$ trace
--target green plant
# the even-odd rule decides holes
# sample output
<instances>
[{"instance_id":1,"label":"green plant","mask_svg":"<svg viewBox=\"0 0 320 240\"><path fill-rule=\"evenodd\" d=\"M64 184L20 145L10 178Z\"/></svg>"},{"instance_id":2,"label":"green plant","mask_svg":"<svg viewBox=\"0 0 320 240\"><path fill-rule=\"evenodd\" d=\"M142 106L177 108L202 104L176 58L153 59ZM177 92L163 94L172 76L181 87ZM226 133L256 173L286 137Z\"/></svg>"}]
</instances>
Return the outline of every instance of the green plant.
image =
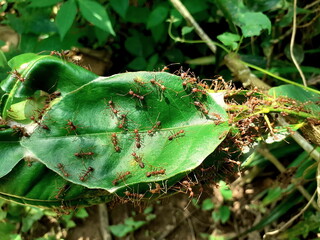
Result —
<instances>
[{"instance_id":1,"label":"green plant","mask_svg":"<svg viewBox=\"0 0 320 240\"><path fill-rule=\"evenodd\" d=\"M302 107L294 107L294 100L282 97L285 93L294 92L296 88L286 87L274 88L269 91L270 95L255 90L251 91L235 90L221 79L212 81L212 88L223 92L229 113L216 102L217 96L211 97L205 89L209 86L203 82L197 83L195 78L182 71L180 77L163 72L140 72L119 74L106 78L99 77L88 71L65 60L50 56L41 56L33 54L24 54L9 61L12 70L7 79L0 84L4 92L1 103L2 120L1 143L4 150L2 154L8 160L3 163L1 185L1 197L21 203L47 207L55 207L64 211L79 206L91 205L111 200L116 195L136 201L155 196L164 191L151 192L148 183L166 181L164 188L169 195L172 186L201 164L211 172L223 162L205 158L213 152L222 159L237 148L244 150L255 142L247 137L253 135L256 140L263 135L259 132L269 131L273 137L277 128L270 126L270 113L283 112L297 118L298 122L293 126L302 126L306 118L310 123L318 121L319 107L312 102ZM191 187L195 184L191 181L182 182L181 188L192 194ZM231 141L235 145L224 152L214 150L219 146L223 149ZM231 197L225 186L221 188L223 196L227 199ZM243 97L243 104L234 104L233 99L237 96ZM293 97L301 100L303 95L310 93L300 91ZM313 94L315 102L319 96ZM233 134L228 134L231 128L231 123ZM228 136L225 143L220 143ZM235 164L231 170L236 171ZM263 126L264 121L269 124ZM33 187L29 188L32 181ZM125 190L130 187L130 191Z\"/></svg>"}]
</instances>

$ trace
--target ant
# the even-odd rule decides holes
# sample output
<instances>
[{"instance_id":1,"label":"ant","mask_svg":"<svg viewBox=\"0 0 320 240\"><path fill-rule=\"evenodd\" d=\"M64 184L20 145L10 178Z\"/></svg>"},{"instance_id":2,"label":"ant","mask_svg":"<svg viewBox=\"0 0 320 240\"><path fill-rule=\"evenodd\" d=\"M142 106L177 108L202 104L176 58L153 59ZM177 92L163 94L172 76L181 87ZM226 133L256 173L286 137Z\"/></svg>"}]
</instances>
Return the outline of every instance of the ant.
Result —
<instances>
[{"instance_id":1,"label":"ant","mask_svg":"<svg viewBox=\"0 0 320 240\"><path fill-rule=\"evenodd\" d=\"M67 125L66 123L67 127L64 128L67 129L67 130L70 135L70 131L74 131L75 134L77 134L76 131L77 128L80 128L75 125L74 124L71 120L67 120Z\"/></svg>"},{"instance_id":2,"label":"ant","mask_svg":"<svg viewBox=\"0 0 320 240\"><path fill-rule=\"evenodd\" d=\"M13 75L13 77L17 79L21 82L25 82L26 79L22 77L20 73L16 70L12 71L14 72L8 72Z\"/></svg>"},{"instance_id":3,"label":"ant","mask_svg":"<svg viewBox=\"0 0 320 240\"><path fill-rule=\"evenodd\" d=\"M117 115L119 112L119 110L115 109L115 105L113 101L111 100L109 100L108 103L108 105L114 115Z\"/></svg>"},{"instance_id":4,"label":"ant","mask_svg":"<svg viewBox=\"0 0 320 240\"><path fill-rule=\"evenodd\" d=\"M168 137L168 141L169 139L170 141L178 137L182 136L184 136L179 134L183 134L185 131L181 129L182 130L180 130L172 135Z\"/></svg>"},{"instance_id":5,"label":"ant","mask_svg":"<svg viewBox=\"0 0 320 240\"><path fill-rule=\"evenodd\" d=\"M83 182L86 181L89 174L94 171L94 168L93 168L89 166L87 170L85 171L83 175L79 177L79 180Z\"/></svg>"},{"instance_id":6,"label":"ant","mask_svg":"<svg viewBox=\"0 0 320 240\"><path fill-rule=\"evenodd\" d=\"M61 92L57 91L54 92L48 95L45 101L46 104L48 104L55 99L61 96Z\"/></svg>"},{"instance_id":7,"label":"ant","mask_svg":"<svg viewBox=\"0 0 320 240\"><path fill-rule=\"evenodd\" d=\"M198 106L198 108L203 114L208 115L209 113L209 112L202 103L198 101L195 101L191 104L194 104L197 108Z\"/></svg>"},{"instance_id":8,"label":"ant","mask_svg":"<svg viewBox=\"0 0 320 240\"><path fill-rule=\"evenodd\" d=\"M153 136L153 135L156 131L157 130L161 127L161 121L157 121L152 127L151 129L146 132L151 136Z\"/></svg>"},{"instance_id":9,"label":"ant","mask_svg":"<svg viewBox=\"0 0 320 240\"><path fill-rule=\"evenodd\" d=\"M112 183L114 186L117 185L120 180L124 181L126 176L130 175L132 173L129 171L125 171L127 172L116 174L118 175L117 178L112 181Z\"/></svg>"},{"instance_id":10,"label":"ant","mask_svg":"<svg viewBox=\"0 0 320 240\"><path fill-rule=\"evenodd\" d=\"M52 51L50 52L50 56L56 55L57 56L61 58L62 58L66 59L70 53L70 50L62 50L61 52L57 51Z\"/></svg>"},{"instance_id":11,"label":"ant","mask_svg":"<svg viewBox=\"0 0 320 240\"><path fill-rule=\"evenodd\" d=\"M112 133L111 138L111 140L114 146L114 148L116 152L120 152L121 150L121 149L118 145L118 141L116 133Z\"/></svg>"},{"instance_id":12,"label":"ant","mask_svg":"<svg viewBox=\"0 0 320 240\"><path fill-rule=\"evenodd\" d=\"M153 194L160 193L161 189L161 187L159 183L155 183L155 189L150 188L152 187L151 184L149 185L150 189L149 192Z\"/></svg>"},{"instance_id":13,"label":"ant","mask_svg":"<svg viewBox=\"0 0 320 240\"><path fill-rule=\"evenodd\" d=\"M62 163L58 163L57 165L58 169L62 172L65 177L69 177L70 176L69 173L66 172L64 168L64 165Z\"/></svg>"},{"instance_id":14,"label":"ant","mask_svg":"<svg viewBox=\"0 0 320 240\"><path fill-rule=\"evenodd\" d=\"M64 194L65 194L65 193L70 187L71 186L67 184L66 183L63 187L59 188L59 190L55 197L57 200L61 198L59 197Z\"/></svg>"},{"instance_id":15,"label":"ant","mask_svg":"<svg viewBox=\"0 0 320 240\"><path fill-rule=\"evenodd\" d=\"M152 84L157 86L163 91L167 90L166 89L166 87L165 86L161 84L157 81L155 79L151 79L150 82Z\"/></svg>"},{"instance_id":16,"label":"ant","mask_svg":"<svg viewBox=\"0 0 320 240\"><path fill-rule=\"evenodd\" d=\"M128 130L124 128L127 127L127 120L128 122L127 114L121 114L121 118L119 119L119 123L118 128Z\"/></svg>"},{"instance_id":17,"label":"ant","mask_svg":"<svg viewBox=\"0 0 320 240\"><path fill-rule=\"evenodd\" d=\"M13 125L11 128L16 132L14 133L18 133L20 136L29 137L31 136L27 133L27 130L23 127L17 125Z\"/></svg>"},{"instance_id":18,"label":"ant","mask_svg":"<svg viewBox=\"0 0 320 240\"><path fill-rule=\"evenodd\" d=\"M141 139L138 129L134 129L135 138L136 144L136 146L137 148L141 148Z\"/></svg>"},{"instance_id":19,"label":"ant","mask_svg":"<svg viewBox=\"0 0 320 240\"><path fill-rule=\"evenodd\" d=\"M130 89L128 93L124 95L119 94L119 95L124 96L126 96L128 94L132 96L132 98L135 98L139 100L141 105L143 105L142 102L143 100L144 102L144 97L152 92L152 91L143 95L140 95L136 93L132 90Z\"/></svg>"},{"instance_id":20,"label":"ant","mask_svg":"<svg viewBox=\"0 0 320 240\"><path fill-rule=\"evenodd\" d=\"M40 126L42 128L46 130L50 130L48 126L40 123L39 120L38 122L34 116L31 116L30 119Z\"/></svg>"},{"instance_id":21,"label":"ant","mask_svg":"<svg viewBox=\"0 0 320 240\"><path fill-rule=\"evenodd\" d=\"M160 175L161 173L161 175L165 174L166 170L164 169L160 169L162 170L159 170L148 172L146 174L147 177L155 176L156 175Z\"/></svg>"},{"instance_id":22,"label":"ant","mask_svg":"<svg viewBox=\"0 0 320 240\"><path fill-rule=\"evenodd\" d=\"M133 81L138 84L142 86L147 83L145 82L139 77L135 77L134 79L133 77Z\"/></svg>"},{"instance_id":23,"label":"ant","mask_svg":"<svg viewBox=\"0 0 320 240\"><path fill-rule=\"evenodd\" d=\"M84 152L74 153L74 157L75 156L79 158L85 158L87 156L93 156L94 154L95 153L90 151L88 152Z\"/></svg>"},{"instance_id":24,"label":"ant","mask_svg":"<svg viewBox=\"0 0 320 240\"><path fill-rule=\"evenodd\" d=\"M135 198L140 199L144 197L144 194L132 193L128 192L130 191L125 191L124 193L127 197L131 197Z\"/></svg>"},{"instance_id":25,"label":"ant","mask_svg":"<svg viewBox=\"0 0 320 240\"><path fill-rule=\"evenodd\" d=\"M192 189L193 186L195 186L195 182L194 184L191 180L190 182L186 180L185 180L181 183L180 184L184 187L185 187L187 191L186 192L187 194L189 190L190 194L189 192L189 198L194 197L194 193Z\"/></svg>"},{"instance_id":26,"label":"ant","mask_svg":"<svg viewBox=\"0 0 320 240\"><path fill-rule=\"evenodd\" d=\"M131 155L134 157L134 161L136 161L142 169L143 168L145 167L145 166L143 162L142 161L142 157L137 155L134 151Z\"/></svg>"}]
</instances>

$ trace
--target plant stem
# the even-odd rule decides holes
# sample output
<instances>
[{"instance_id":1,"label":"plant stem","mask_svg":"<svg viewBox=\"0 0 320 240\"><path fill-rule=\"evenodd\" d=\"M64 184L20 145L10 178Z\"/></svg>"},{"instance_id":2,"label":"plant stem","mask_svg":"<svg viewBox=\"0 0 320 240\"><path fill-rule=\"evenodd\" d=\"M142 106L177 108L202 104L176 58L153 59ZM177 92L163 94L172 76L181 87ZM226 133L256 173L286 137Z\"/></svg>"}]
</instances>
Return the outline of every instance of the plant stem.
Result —
<instances>
[{"instance_id":1,"label":"plant stem","mask_svg":"<svg viewBox=\"0 0 320 240\"><path fill-rule=\"evenodd\" d=\"M290 43L290 55L294 64L296 67L302 79L304 86L307 87L307 83L304 75L295 57L293 49L294 48L294 44L296 32L296 16L297 0L294 0L293 7L293 24L292 29L293 27Z\"/></svg>"},{"instance_id":2,"label":"plant stem","mask_svg":"<svg viewBox=\"0 0 320 240\"><path fill-rule=\"evenodd\" d=\"M304 118L308 118L319 119L320 121L320 116L316 116L305 112L291 110L284 108L277 108L265 106L256 106L255 109L256 111L248 115L243 116L235 118L234 118L233 122L236 122L244 118L246 118L262 113L264 114L269 113L287 113L287 114L296 116ZM225 110L233 112L246 111L250 110L250 108L248 106L244 105L228 105L227 109Z\"/></svg>"},{"instance_id":3,"label":"plant stem","mask_svg":"<svg viewBox=\"0 0 320 240\"><path fill-rule=\"evenodd\" d=\"M279 80L287 83L290 84L300 87L304 89L315 93L320 94L320 91L316 90L317 89L310 88L298 83L292 81L282 77L276 75L264 69L259 67L243 61L241 61L241 62L249 67L257 70L263 73L275 78Z\"/></svg>"},{"instance_id":4,"label":"plant stem","mask_svg":"<svg viewBox=\"0 0 320 240\"><path fill-rule=\"evenodd\" d=\"M195 20L186 8L181 2L180 0L170 0L173 5L180 13L186 20L188 22L193 26L196 32L199 36L207 45L214 54L216 53L216 47L213 43L211 39L209 37L203 30Z\"/></svg>"}]
</instances>

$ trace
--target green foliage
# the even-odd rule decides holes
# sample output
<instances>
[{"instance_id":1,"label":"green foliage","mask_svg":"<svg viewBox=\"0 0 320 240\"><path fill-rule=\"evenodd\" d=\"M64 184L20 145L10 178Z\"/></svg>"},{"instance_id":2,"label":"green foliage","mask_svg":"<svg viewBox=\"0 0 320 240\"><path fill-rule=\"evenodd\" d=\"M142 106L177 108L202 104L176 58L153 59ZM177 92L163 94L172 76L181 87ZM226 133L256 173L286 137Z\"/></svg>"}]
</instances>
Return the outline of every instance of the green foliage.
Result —
<instances>
[{"instance_id":1,"label":"green foliage","mask_svg":"<svg viewBox=\"0 0 320 240\"><path fill-rule=\"evenodd\" d=\"M50 75L45 71L21 71L24 63L29 62L36 65L33 69L41 69L37 66L38 56L29 55L11 60L9 69L6 59L23 52L36 52L87 47L101 50L112 49L112 58L113 66L108 74L123 72L129 69L153 71L173 62L192 64L192 69L199 75L209 77L219 73L227 79L231 78L231 71L223 63L224 56L229 50L236 51L241 55L241 59L258 67L253 73L262 78L273 87L290 78L294 84L301 82L297 69L292 63L289 51L293 13L292 1L269 0L221 1L198 0L196 5L192 0L182 1L195 19L211 38L222 42L214 56L203 42L199 41L195 31L169 2L116 0L106 1L91 0L43 1L28 0L26 1L5 1L0 4L0 22L13 28L20 36L19 46L10 48L10 53L0 53L0 74L1 80L6 78L8 72L17 69L28 79L34 79L21 84L12 76L1 82L1 116L6 119L13 119L23 124L30 124L29 118L34 112L43 108L46 97L39 89L51 94L55 89L62 92L62 97L52 102L45 119L50 127L56 125L53 131L64 133L57 136L48 135L47 145L53 145L46 154L35 146L42 141L40 131L46 132L38 126L37 133L31 138L34 143L22 138L16 131L1 123L0 140L1 153L7 160L0 163L0 171L4 177L15 178L11 183L1 184L3 193L14 185L16 192L23 192L25 185L20 186L22 179L14 177L22 173L35 187L24 195L34 197L46 187L48 182L54 183L44 192L45 197L55 201L60 213L68 213L73 205L88 205L110 200L109 192L104 192L86 189L82 186L93 186L96 171L81 185L78 173L89 167L88 162L96 164L93 168L114 167L116 163L101 167L98 162L104 157L109 159L122 160L112 156L100 154L94 157L80 160L82 166L65 166L74 169L77 173L70 177L64 177L54 164L60 163L57 159L43 160L52 153L71 158L75 151L81 150L80 144L73 141L66 129L67 120L92 113L103 116L103 120L116 122L116 118L112 119L110 108L101 102L93 105L91 113L81 109L73 114L66 107L77 108L77 103L72 103L71 98L83 101L80 95L94 90L96 75L52 58L43 57L43 69L50 69ZM320 49L315 48L320 31L319 22L316 18L316 6L310 7L307 2L300 2L297 9L297 34L294 50L295 55L310 84L316 88L319 84L315 75L320 73L315 60ZM268 188L260 195L263 199L255 205L257 211L263 212L270 208L271 213L253 229L260 229L271 223L277 224L280 218L293 213L302 201L299 194L291 183L287 188ZM316 89L311 91L290 85L285 85L270 89L269 94L275 98L287 96L296 100L298 106L303 104L302 111L296 109L290 110L293 102L286 106L285 113L294 115L296 120L289 125L290 129L295 130L306 124L305 118L319 116L319 95ZM276 142L268 146L272 154L287 166L299 166L295 177L307 180L300 184L308 189L310 193L315 187L309 182L316 177L316 167L306 152L301 152L301 148L289 139L290 144ZM317 231L318 225L314 218L307 216L296 226L280 237L307 237ZM98 132L86 134L90 120L85 119L85 124L80 124L77 133L84 141L87 149L93 145L86 140L96 143L98 140L107 145L111 143L110 132L105 131L104 137L91 137ZM203 210L213 210L213 217L219 222L227 222L229 209L226 205L221 209L208 198L202 205ZM266 158L255 152L243 165L263 172L266 168L270 169L270 164ZM22 237L14 231L15 223L11 222L0 223L0 239L18 239ZM79 197L75 202L64 202L66 211L61 209L60 200L54 198L58 191L66 185L70 187L64 197L71 199ZM173 171L159 179L171 179L173 183L180 178L179 173L186 173L200 163L206 154L203 154L193 166L186 171ZM148 119L144 116L142 126L130 121L131 126L146 129L159 117L156 112ZM31 163L29 158L22 159L30 149L41 157L40 162L32 162L32 167L26 167ZM220 190L225 200L232 200L232 195L224 183L220 183ZM30 210L35 216L23 221L26 229L42 214ZM124 147L128 148L130 138L134 142L132 130L120 136L126 139ZM287 129L277 126L277 136L282 140L288 133ZM127 106L126 97L107 93L116 100ZM180 150L186 143L182 136L173 147ZM65 217L66 225L71 227L76 225L71 217ZM268 106L256 106L270 118ZM124 95L135 85L132 83L119 92ZM2 196L24 204L19 196ZM7 210L0 212L0 218L11 218ZM59 153L54 151L54 147L64 147L64 143L69 145ZM179 100L190 103L195 100L185 96ZM123 195L125 183L120 183L118 191ZM65 118L59 117L58 110L61 106ZM121 165L114 170L114 176L109 178L109 185ZM166 20L173 17L176 21L170 25ZM164 129L168 136L173 125ZM118 80L116 75L106 79L111 81ZM134 179L130 178L125 181L134 185ZM138 166L131 160L130 169ZM92 201L87 201L92 196L100 196ZM62 142L60 145L54 142L55 137ZM172 65L172 72L181 67ZM141 116L129 110L129 115ZM202 44L181 44L176 42L195 43ZM146 138L144 144L149 145L149 138ZM210 240L220 238L209 235ZM269 74L273 78L266 78L264 74ZM33 94L34 100L26 100ZM166 170L171 163L165 162ZM184 136L193 135L193 130ZM293 159L292 164L288 164L288 159ZM47 85L43 84L43 79L47 79ZM51 239L51 235L40 239ZM38 177L32 175L35 172L39 173ZM5 41L0 41L0 46L4 45ZM148 157L152 150L142 158ZM65 122L56 124L56 120ZM177 125L185 129L186 125ZM138 100L135 107L140 107ZM274 201L279 201L274 208ZM98 113L97 108L104 109ZM103 122L99 119L98 126ZM99 175L105 177L105 172ZM114 186L107 186L107 190Z\"/></svg>"},{"instance_id":2,"label":"green foliage","mask_svg":"<svg viewBox=\"0 0 320 240\"><path fill-rule=\"evenodd\" d=\"M132 218L126 218L124 224L121 224L109 226L109 228L113 235L114 235L118 237L123 237L127 235L128 233L133 232L138 229L140 228L148 222L144 221L136 221Z\"/></svg>"},{"instance_id":3,"label":"green foliage","mask_svg":"<svg viewBox=\"0 0 320 240\"><path fill-rule=\"evenodd\" d=\"M21 139L15 138L7 142L5 132L1 132L3 136L1 144L6 151L2 151L9 158L2 167L0 175L9 177L2 179L1 186L2 196L20 202L27 202L34 205L59 206L61 202L58 195L59 189L63 189L63 198L69 200L68 206L93 204L92 199L88 194L89 189L106 190L100 197L100 201L111 199L110 193L116 192L121 196L128 186L143 192L149 188L147 182L168 180L169 187L199 165L221 142L230 128L226 122L227 116L226 111L212 99L200 92L193 94L188 88L184 89L180 77L163 72L143 72L119 74L106 78L100 78L80 67L66 63L55 57L26 54L13 59L8 64L22 73L23 82L15 80L16 75L9 76L0 86L10 93L3 107L3 119L9 112L12 119L26 123L31 127L33 123L30 118L38 118L33 113L45 110L45 115L36 121L37 125L32 134ZM59 90L61 96L48 107L43 106L34 98L21 100L21 96L32 96L41 84L36 83L42 80L44 75L50 75L45 86L41 90L54 91L53 87ZM217 117L205 117L204 109L214 112L221 122L219 125L214 124ZM36 180L32 188L25 192L26 187L22 184L15 188L18 181L28 183ZM202 103L201 107L191 104L195 97ZM31 167L25 167L22 158L29 159ZM151 177L147 174L163 170L164 172ZM9 104L18 101L20 107L13 107ZM27 105L36 107L26 112ZM56 75L64 76L57 81ZM40 175L43 176L41 181L36 181ZM11 176L17 176L12 180L8 181ZM80 155L83 153L93 153L89 155ZM36 196L40 190L42 195ZM11 128L10 135L15 131ZM44 189L44 185L51 186ZM19 66L24 66L23 71Z\"/></svg>"},{"instance_id":4,"label":"green foliage","mask_svg":"<svg viewBox=\"0 0 320 240\"><path fill-rule=\"evenodd\" d=\"M217 35L217 39L219 39L224 45L229 47L233 50L236 50L239 46L238 42L240 41L240 37L239 35L227 32L226 32L222 34L218 36Z\"/></svg>"},{"instance_id":5,"label":"green foliage","mask_svg":"<svg viewBox=\"0 0 320 240\"><path fill-rule=\"evenodd\" d=\"M232 192L229 188L224 181L220 181L219 184L219 188L220 192L224 199L225 200L231 200L232 198Z\"/></svg>"},{"instance_id":6,"label":"green foliage","mask_svg":"<svg viewBox=\"0 0 320 240\"><path fill-rule=\"evenodd\" d=\"M77 12L77 7L75 1L71 0L66 2L61 5L56 17L56 22L57 26L60 36L61 40L63 40L67 32L68 32L72 25L76 16Z\"/></svg>"},{"instance_id":7,"label":"green foliage","mask_svg":"<svg viewBox=\"0 0 320 240\"><path fill-rule=\"evenodd\" d=\"M214 221L219 222L219 221L223 224L227 222L229 218L231 213L229 207L224 205L220 207L219 208L217 211L212 212L212 217Z\"/></svg>"}]
</instances>

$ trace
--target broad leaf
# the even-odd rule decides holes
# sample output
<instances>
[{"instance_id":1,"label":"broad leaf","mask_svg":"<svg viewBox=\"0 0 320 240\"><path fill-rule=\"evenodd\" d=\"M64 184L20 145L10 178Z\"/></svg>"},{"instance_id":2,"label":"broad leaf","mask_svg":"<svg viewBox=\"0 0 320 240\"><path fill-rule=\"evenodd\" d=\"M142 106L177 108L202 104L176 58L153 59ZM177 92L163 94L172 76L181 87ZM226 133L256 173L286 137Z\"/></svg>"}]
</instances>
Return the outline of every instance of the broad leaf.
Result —
<instances>
[{"instance_id":1,"label":"broad leaf","mask_svg":"<svg viewBox=\"0 0 320 240\"><path fill-rule=\"evenodd\" d=\"M76 4L74 0L70 0L64 3L63 3L58 12L56 18L56 22L58 30L60 35L60 39L63 40L64 37L68 31L70 29L75 18L77 13L77 8Z\"/></svg>"},{"instance_id":2,"label":"broad leaf","mask_svg":"<svg viewBox=\"0 0 320 240\"><path fill-rule=\"evenodd\" d=\"M12 135L14 129L8 128L9 133L3 135L6 143L11 139L13 144L6 146L7 152L1 152L3 159L11 158L3 162L2 177L0 181L1 197L21 203L39 206L51 207L60 206L62 201L64 208L94 204L111 200L114 192L123 197L129 187L134 192L138 191L148 198L149 183L162 181L168 188L202 163L204 159L217 148L230 128L227 122L227 115L224 109L219 105L203 90L193 93L190 86L184 87L182 79L178 76L163 72L147 72L125 73L107 77L98 77L84 69L56 57L25 54L12 59L9 64L25 79L21 81L12 73L1 85L9 94L9 98L4 98L6 109L13 109L27 113L25 99L21 101L22 89L32 90L30 95L38 89L61 92L61 96L44 109L40 108L29 112L40 113L45 116L34 123L30 120L26 127L36 127L28 136ZM32 97L36 103L38 98L35 94ZM46 79L46 84L43 88L42 79Z\"/></svg>"},{"instance_id":3,"label":"broad leaf","mask_svg":"<svg viewBox=\"0 0 320 240\"><path fill-rule=\"evenodd\" d=\"M319 116L320 112L320 108L319 103L320 99L320 95L307 90L297 86L291 85L282 85L277 87L272 88L269 90L269 94L274 97L287 97L298 101L297 106L301 106L307 110L311 111L312 115Z\"/></svg>"},{"instance_id":4,"label":"broad leaf","mask_svg":"<svg viewBox=\"0 0 320 240\"><path fill-rule=\"evenodd\" d=\"M80 10L83 16L86 20L90 22L94 25L111 34L115 36L116 35L114 31L110 20L108 14L105 9L100 3L90 0L80 0L82 1L77 1L79 2Z\"/></svg>"},{"instance_id":5,"label":"broad leaf","mask_svg":"<svg viewBox=\"0 0 320 240\"><path fill-rule=\"evenodd\" d=\"M231 29L236 32L236 30L233 25L234 24L240 27L244 36L244 37L248 37L260 35L261 30L267 30L270 35L271 27L271 23L268 17L264 14L260 12L253 12L248 9L244 4L242 0L241 1L225 0L218 0L217 5L227 18Z\"/></svg>"}]
</instances>

